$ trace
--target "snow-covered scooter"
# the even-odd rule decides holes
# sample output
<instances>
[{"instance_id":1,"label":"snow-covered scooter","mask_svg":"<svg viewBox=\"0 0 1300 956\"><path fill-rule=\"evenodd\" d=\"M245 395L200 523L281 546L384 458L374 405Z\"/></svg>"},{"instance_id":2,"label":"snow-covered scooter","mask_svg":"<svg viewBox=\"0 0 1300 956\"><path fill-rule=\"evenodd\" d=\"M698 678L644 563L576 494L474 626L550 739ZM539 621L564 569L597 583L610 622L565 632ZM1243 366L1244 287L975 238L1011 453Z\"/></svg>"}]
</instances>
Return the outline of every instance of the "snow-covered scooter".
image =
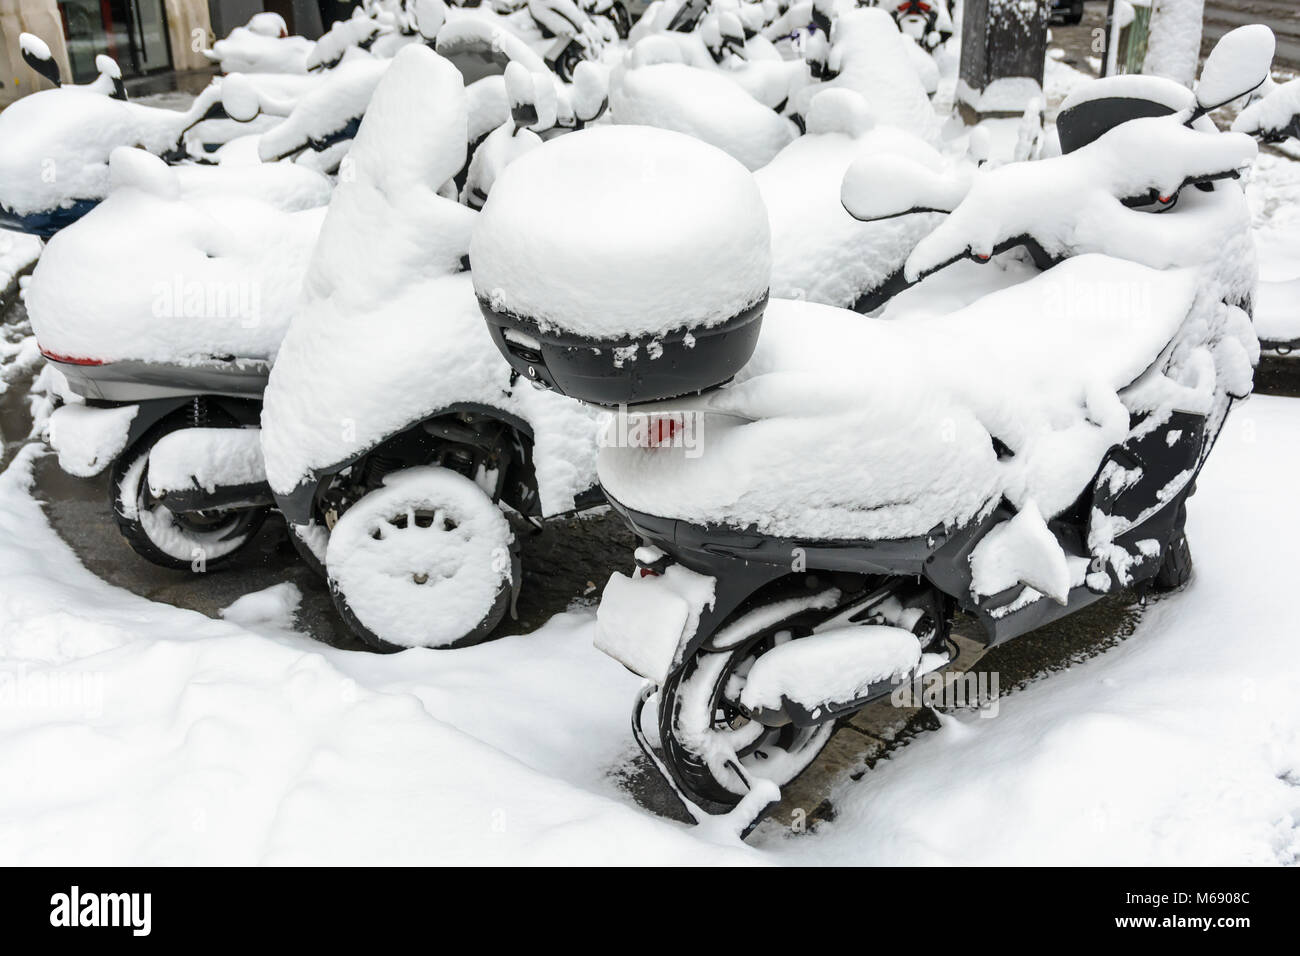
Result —
<instances>
[{"instance_id":1,"label":"snow-covered scooter","mask_svg":"<svg viewBox=\"0 0 1300 956\"><path fill-rule=\"evenodd\" d=\"M465 646L485 639L508 611L521 580L512 522L532 522L600 500L595 478L597 423L594 412L534 387L501 360L480 318L465 258L478 212L443 196L466 160L467 104L461 73L423 44L402 49L376 90L351 150L351 175L337 186L304 287L303 299L283 344L267 389L262 436L269 482L304 559L327 576L339 615L374 650Z\"/></svg>"},{"instance_id":2,"label":"snow-covered scooter","mask_svg":"<svg viewBox=\"0 0 1300 956\"><path fill-rule=\"evenodd\" d=\"M868 159L845 176L844 204L866 220L943 208L953 211L913 252L906 267L912 280L966 257L983 262L1027 244L1056 265L949 314L883 321L808 302L766 300L766 224L749 216L753 182L738 166L704 162L697 144L651 148L641 131L591 131L550 144L507 169L487 205L474 242L475 280L485 315L515 368L580 400L629 403L601 448L598 471L606 495L642 541L633 575L612 575L599 606L597 646L648 681L633 714L637 737L697 819L727 811L743 833L818 754L841 718L954 659L951 624L959 608L979 621L986 646L1013 639L1120 589L1179 588L1192 572L1183 526L1187 499L1233 400L1249 393L1258 349L1246 310L1257 276L1244 194L1230 179L1256 155L1251 139L1185 124L1262 83L1273 48L1231 33L1206 64L1198 102L1177 110L1141 94L1092 101L1095 138L1062 157L980 171L959 203L939 177L882 181ZM543 217L552 179L629 166L642 170L634 189L597 180L585 195L596 216L574 212L558 229ZM711 198L675 205L681 169ZM616 262L622 230L635 237L636 259Z\"/></svg>"},{"instance_id":3,"label":"snow-covered scooter","mask_svg":"<svg viewBox=\"0 0 1300 956\"><path fill-rule=\"evenodd\" d=\"M219 80L207 86L184 112L129 102L118 65L106 55L95 58L99 77L88 85L58 85L61 73L46 44L32 34L21 34L20 47L26 64L57 86L20 99L0 113L0 227L48 238L95 207L107 192L109 182L108 157L118 147L141 147L171 163L207 162L202 145L189 141L195 128L205 122L226 119Z\"/></svg>"},{"instance_id":4,"label":"snow-covered scooter","mask_svg":"<svg viewBox=\"0 0 1300 956\"><path fill-rule=\"evenodd\" d=\"M137 554L163 567L204 571L231 557L256 534L273 500L265 479L258 429L263 389L321 223L330 188L325 178L300 166L203 167L206 187L187 190L187 168L169 166L142 150L120 147L110 155L111 191L93 210L50 240L24 292L33 329L48 364L66 381L55 388L65 402L50 415L49 439L65 472L85 479L109 470L109 500L120 531Z\"/></svg>"}]
</instances>

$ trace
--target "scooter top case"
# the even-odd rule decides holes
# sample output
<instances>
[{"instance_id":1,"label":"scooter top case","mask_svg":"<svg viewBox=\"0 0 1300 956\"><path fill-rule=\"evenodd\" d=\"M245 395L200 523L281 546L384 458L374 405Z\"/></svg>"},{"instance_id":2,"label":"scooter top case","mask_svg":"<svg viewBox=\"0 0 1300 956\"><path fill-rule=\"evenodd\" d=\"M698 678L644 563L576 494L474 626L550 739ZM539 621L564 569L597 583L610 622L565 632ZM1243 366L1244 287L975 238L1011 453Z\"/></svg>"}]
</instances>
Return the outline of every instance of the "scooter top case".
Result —
<instances>
[{"instance_id":1,"label":"scooter top case","mask_svg":"<svg viewBox=\"0 0 1300 956\"><path fill-rule=\"evenodd\" d=\"M516 372L537 384L582 401L607 406L653 401L702 392L730 380L749 360L758 338L771 268L770 235L765 207L751 174L729 155L692 137L648 127L614 126L589 129L553 140L513 162L494 186L474 233L470 253L476 295L496 346Z\"/></svg>"}]
</instances>

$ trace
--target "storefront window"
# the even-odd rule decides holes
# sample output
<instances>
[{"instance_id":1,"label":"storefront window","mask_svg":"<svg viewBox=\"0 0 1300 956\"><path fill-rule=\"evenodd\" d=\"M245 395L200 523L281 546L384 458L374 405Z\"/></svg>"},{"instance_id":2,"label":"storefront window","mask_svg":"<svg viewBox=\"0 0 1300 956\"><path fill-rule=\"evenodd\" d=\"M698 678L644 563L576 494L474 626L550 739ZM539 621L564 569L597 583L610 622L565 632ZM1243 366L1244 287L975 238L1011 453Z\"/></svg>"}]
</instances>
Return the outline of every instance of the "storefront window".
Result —
<instances>
[{"instance_id":1,"label":"storefront window","mask_svg":"<svg viewBox=\"0 0 1300 956\"><path fill-rule=\"evenodd\" d=\"M75 82L87 82L97 75L94 63L96 55L106 54L116 60L125 75L138 75L170 67L171 63L165 16L161 0L61 0L59 5L63 18L70 62Z\"/></svg>"}]
</instances>

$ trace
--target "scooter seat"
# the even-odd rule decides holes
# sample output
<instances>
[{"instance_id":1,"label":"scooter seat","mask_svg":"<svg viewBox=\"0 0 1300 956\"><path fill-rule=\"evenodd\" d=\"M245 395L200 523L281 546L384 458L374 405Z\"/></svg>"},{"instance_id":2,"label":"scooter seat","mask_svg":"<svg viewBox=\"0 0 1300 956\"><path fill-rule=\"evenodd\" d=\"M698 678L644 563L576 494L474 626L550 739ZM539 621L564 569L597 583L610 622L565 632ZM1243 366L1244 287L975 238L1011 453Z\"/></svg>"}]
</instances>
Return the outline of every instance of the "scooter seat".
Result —
<instances>
[{"instance_id":1,"label":"scooter seat","mask_svg":"<svg viewBox=\"0 0 1300 956\"><path fill-rule=\"evenodd\" d=\"M755 355L730 387L658 409L679 419L671 440L650 448L608 439L599 456L599 476L607 493L630 509L650 515L752 530L772 536L831 541L896 539L924 535L939 526L959 527L988 513L1004 496L1018 508L1031 501L1049 518L1070 506L1090 483L1108 450L1128 437L1135 414L1210 410L1216 389L1215 361L1236 362L1249 390L1251 329L1244 313L1218 303L1196 310L1198 279L1195 270L1159 270L1099 255L1083 255L948 315L874 321L834 307L773 299Z\"/></svg>"}]
</instances>

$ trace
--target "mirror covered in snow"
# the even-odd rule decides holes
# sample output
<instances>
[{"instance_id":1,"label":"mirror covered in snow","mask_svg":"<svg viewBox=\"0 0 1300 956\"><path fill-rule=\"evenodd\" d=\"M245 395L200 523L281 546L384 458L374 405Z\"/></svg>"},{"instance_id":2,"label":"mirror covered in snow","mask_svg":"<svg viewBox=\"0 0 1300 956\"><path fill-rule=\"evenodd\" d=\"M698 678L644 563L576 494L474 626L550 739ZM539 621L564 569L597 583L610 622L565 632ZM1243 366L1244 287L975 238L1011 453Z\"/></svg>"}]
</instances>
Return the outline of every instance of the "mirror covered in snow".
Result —
<instances>
[{"instance_id":1,"label":"mirror covered in snow","mask_svg":"<svg viewBox=\"0 0 1300 956\"><path fill-rule=\"evenodd\" d=\"M251 81L242 74L233 73L223 78L221 86L221 97L222 105L229 117L237 122L248 122L257 117L261 110L259 96Z\"/></svg>"},{"instance_id":2,"label":"mirror covered in snow","mask_svg":"<svg viewBox=\"0 0 1300 956\"><path fill-rule=\"evenodd\" d=\"M1258 88L1268 78L1276 43L1272 30L1266 26L1255 24L1237 28L1224 35L1207 58L1196 91L1198 105L1206 112L1216 109Z\"/></svg>"},{"instance_id":3,"label":"mirror covered in snow","mask_svg":"<svg viewBox=\"0 0 1300 956\"><path fill-rule=\"evenodd\" d=\"M969 179L964 176L945 175L910 158L894 154L862 155L849 166L841 185L841 203L847 212L859 221L874 221L919 212L949 212L959 204L969 189Z\"/></svg>"}]
</instances>

